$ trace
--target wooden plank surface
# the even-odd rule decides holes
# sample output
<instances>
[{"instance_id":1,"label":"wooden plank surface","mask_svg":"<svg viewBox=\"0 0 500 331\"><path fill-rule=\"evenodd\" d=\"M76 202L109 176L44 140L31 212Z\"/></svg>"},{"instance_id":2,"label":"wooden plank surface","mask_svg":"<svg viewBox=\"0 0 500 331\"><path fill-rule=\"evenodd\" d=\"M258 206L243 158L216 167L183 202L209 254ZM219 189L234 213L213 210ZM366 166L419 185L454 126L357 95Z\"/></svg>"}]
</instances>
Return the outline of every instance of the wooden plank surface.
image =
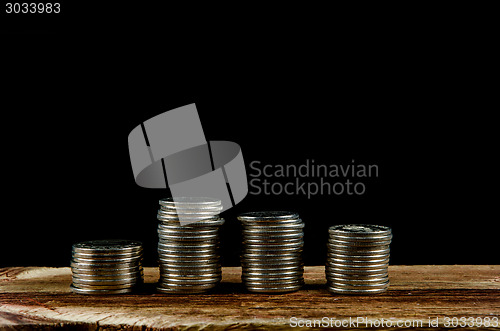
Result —
<instances>
[{"instance_id":1,"label":"wooden plank surface","mask_svg":"<svg viewBox=\"0 0 500 331\"><path fill-rule=\"evenodd\" d=\"M223 267L223 279L217 290L209 294L197 295L167 295L155 293L154 284L158 278L158 268L145 268L146 286L142 293L110 296L87 296L70 293L71 273L70 268L42 268L36 267L0 269L0 328L29 329L34 326L43 327L69 327L86 330L105 329L160 329L164 328L204 330L230 329L287 329L299 323L307 326L314 321L326 323L323 318L328 318L328 324L336 328L344 323L345 328L362 328L379 326L379 329L397 329L398 323L411 323L415 326L436 329L432 323L438 322L441 328L454 317L467 319L464 323L476 324L473 328L479 328L479 322L484 326L485 317L490 317L491 327L500 316L500 266L483 265L476 266L393 266L389 267L391 285L387 293L370 296L331 295L326 289L324 267L305 267L306 284L302 291L278 295L267 295L247 293L240 282L241 267Z\"/></svg>"}]
</instances>

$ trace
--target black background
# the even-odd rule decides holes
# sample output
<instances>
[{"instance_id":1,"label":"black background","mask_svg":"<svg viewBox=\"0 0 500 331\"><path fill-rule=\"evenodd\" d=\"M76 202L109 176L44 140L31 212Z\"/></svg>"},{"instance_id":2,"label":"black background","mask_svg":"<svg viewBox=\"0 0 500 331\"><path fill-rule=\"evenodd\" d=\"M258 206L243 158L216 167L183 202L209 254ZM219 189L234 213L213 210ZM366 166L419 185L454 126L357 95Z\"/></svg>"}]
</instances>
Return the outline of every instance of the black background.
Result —
<instances>
[{"instance_id":1,"label":"black background","mask_svg":"<svg viewBox=\"0 0 500 331\"><path fill-rule=\"evenodd\" d=\"M227 222L221 230L223 265L238 265L240 244L239 225L235 217L241 212L259 210L290 210L298 212L305 222L305 263L312 266L325 263L327 228L332 224L363 223L391 225L394 235L391 251L391 264L498 264L498 214L493 208L498 199L496 183L498 145L497 126L492 116L498 108L498 72L493 45L481 33L473 33L466 21L440 24L442 18L412 19L404 12L396 18L360 16L360 9L318 11L250 11L234 8L231 15L219 11L217 16L200 11L128 6L98 9L63 2L64 12L58 16L3 16L1 92L4 190L0 253L0 266L68 266L73 242L95 239L128 238L144 241L146 265L155 265L157 199L168 197L168 191L139 188L133 180L126 137L135 126L159 113L195 102L208 140L230 140L240 144L247 167L252 160L275 164L303 164L307 158L326 164L362 163L379 165L379 177L368 181L364 196L247 196L241 203L223 214Z\"/></svg>"}]
</instances>

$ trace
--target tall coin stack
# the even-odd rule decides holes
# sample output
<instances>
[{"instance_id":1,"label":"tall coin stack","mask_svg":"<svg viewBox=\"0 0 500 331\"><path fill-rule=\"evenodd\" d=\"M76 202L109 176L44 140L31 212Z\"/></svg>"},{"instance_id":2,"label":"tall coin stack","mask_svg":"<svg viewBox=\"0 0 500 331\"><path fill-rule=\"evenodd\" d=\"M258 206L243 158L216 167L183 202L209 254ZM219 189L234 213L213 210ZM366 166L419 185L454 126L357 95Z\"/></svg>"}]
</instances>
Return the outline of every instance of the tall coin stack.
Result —
<instances>
[{"instance_id":1,"label":"tall coin stack","mask_svg":"<svg viewBox=\"0 0 500 331\"><path fill-rule=\"evenodd\" d=\"M388 270L390 251L389 247L392 237L391 228L383 226L359 224L354 224L350 225L337 225L329 228L328 255L327 254L326 273L327 283L329 291L333 293L346 294L374 294L386 291L389 285Z\"/></svg>"},{"instance_id":2,"label":"tall coin stack","mask_svg":"<svg viewBox=\"0 0 500 331\"><path fill-rule=\"evenodd\" d=\"M159 221L158 230L159 241L158 248L160 271L160 278L158 283L157 290L162 293L203 293L213 288L221 281L221 266L218 251L219 240L218 233L219 227L224 223L224 219L219 217L222 207L221 201L209 198L187 198L163 199L159 201L160 207L157 217Z\"/></svg>"},{"instance_id":3,"label":"tall coin stack","mask_svg":"<svg viewBox=\"0 0 500 331\"><path fill-rule=\"evenodd\" d=\"M97 240L78 243L73 245L71 266L72 272L72 279L71 290L76 293L83 294L113 294L130 293L139 285L143 283L142 255L143 251L141 242L126 240Z\"/></svg>"},{"instance_id":4,"label":"tall coin stack","mask_svg":"<svg viewBox=\"0 0 500 331\"><path fill-rule=\"evenodd\" d=\"M281 211L267 211L263 212L251 212L242 214L238 216L243 226L243 251L241 256L242 272L242 280L248 291L264 293L279 293L295 291L300 289L304 283L303 274L302 252L303 248L303 232L304 224L297 213Z\"/></svg>"}]
</instances>

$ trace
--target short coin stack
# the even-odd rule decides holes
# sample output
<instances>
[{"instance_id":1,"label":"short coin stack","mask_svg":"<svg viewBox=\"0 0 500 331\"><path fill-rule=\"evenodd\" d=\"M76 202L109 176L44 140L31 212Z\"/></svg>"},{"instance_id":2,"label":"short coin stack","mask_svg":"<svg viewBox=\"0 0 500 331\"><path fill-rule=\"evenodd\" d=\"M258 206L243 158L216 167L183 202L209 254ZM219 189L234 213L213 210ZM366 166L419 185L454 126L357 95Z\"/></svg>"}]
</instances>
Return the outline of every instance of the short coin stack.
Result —
<instances>
[{"instance_id":1,"label":"short coin stack","mask_svg":"<svg viewBox=\"0 0 500 331\"><path fill-rule=\"evenodd\" d=\"M224 219L219 217L222 207L221 201L216 199L188 197L184 198L173 198L159 200L160 206L157 217L159 221L158 230L159 241L158 248L160 271L160 279L156 290L162 293L203 293L213 288L221 281L221 271L220 258L218 252L219 239L218 232L220 226L224 223Z\"/></svg>"},{"instance_id":2,"label":"short coin stack","mask_svg":"<svg viewBox=\"0 0 500 331\"><path fill-rule=\"evenodd\" d=\"M263 212L251 212L242 214L238 216L243 226L243 251L241 256L242 272L242 280L248 291L264 293L279 293L295 291L300 289L304 283L303 274L302 252L303 246L303 232L304 224L297 213L281 211L267 211Z\"/></svg>"},{"instance_id":3,"label":"short coin stack","mask_svg":"<svg viewBox=\"0 0 500 331\"><path fill-rule=\"evenodd\" d=\"M72 259L71 263L72 275L72 279L71 290L76 293L83 294L111 294L130 293L139 285L143 283L142 253L143 253L142 245L140 242L127 240L95 240L74 244L72 248Z\"/></svg>"},{"instance_id":4,"label":"short coin stack","mask_svg":"<svg viewBox=\"0 0 500 331\"><path fill-rule=\"evenodd\" d=\"M392 238L392 233L389 227L375 225L355 224L350 225L337 225L329 228L328 255L327 254L326 273L327 283L329 291L333 293L348 294L374 294L384 292L389 287L388 269L390 250L389 246Z\"/></svg>"}]
</instances>

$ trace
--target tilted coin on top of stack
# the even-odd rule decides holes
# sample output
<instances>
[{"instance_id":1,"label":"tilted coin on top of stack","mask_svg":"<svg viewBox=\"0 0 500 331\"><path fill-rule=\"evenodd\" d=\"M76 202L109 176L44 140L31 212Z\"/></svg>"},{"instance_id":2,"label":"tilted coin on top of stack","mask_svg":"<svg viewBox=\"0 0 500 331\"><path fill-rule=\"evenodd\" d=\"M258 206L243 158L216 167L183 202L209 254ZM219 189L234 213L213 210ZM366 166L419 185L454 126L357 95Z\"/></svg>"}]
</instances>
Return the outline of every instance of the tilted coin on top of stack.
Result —
<instances>
[{"instance_id":1,"label":"tilted coin on top of stack","mask_svg":"<svg viewBox=\"0 0 500 331\"><path fill-rule=\"evenodd\" d=\"M160 279L156 290L162 293L203 293L213 288L221 281L221 268L218 250L219 240L218 231L220 226L224 223L224 219L218 216L223 208L220 200L208 198L182 197L159 200L160 206L157 217L159 221L158 230L159 241L158 248L160 271ZM187 225L181 225L184 221Z\"/></svg>"},{"instance_id":2,"label":"tilted coin on top of stack","mask_svg":"<svg viewBox=\"0 0 500 331\"><path fill-rule=\"evenodd\" d=\"M246 212L238 216L243 226L243 251L241 256L242 272L242 280L248 291L264 293L279 293L295 291L300 289L304 283L303 274L303 265L301 256L303 247L303 230L304 224L297 213L283 211Z\"/></svg>"},{"instance_id":3,"label":"tilted coin on top of stack","mask_svg":"<svg viewBox=\"0 0 500 331\"><path fill-rule=\"evenodd\" d=\"M353 224L349 225L337 225L329 228L329 236L326 269L326 275L328 288L330 292L344 294L374 294L386 291L389 285L388 270L390 251L389 247L392 237L392 233L391 228L383 226L362 224Z\"/></svg>"},{"instance_id":4,"label":"tilted coin on top of stack","mask_svg":"<svg viewBox=\"0 0 500 331\"><path fill-rule=\"evenodd\" d=\"M95 240L74 244L72 248L72 259L71 263L72 275L72 279L71 290L76 293L83 294L114 294L129 293L143 283L142 253L143 253L142 243L136 241L126 240Z\"/></svg>"}]
</instances>

